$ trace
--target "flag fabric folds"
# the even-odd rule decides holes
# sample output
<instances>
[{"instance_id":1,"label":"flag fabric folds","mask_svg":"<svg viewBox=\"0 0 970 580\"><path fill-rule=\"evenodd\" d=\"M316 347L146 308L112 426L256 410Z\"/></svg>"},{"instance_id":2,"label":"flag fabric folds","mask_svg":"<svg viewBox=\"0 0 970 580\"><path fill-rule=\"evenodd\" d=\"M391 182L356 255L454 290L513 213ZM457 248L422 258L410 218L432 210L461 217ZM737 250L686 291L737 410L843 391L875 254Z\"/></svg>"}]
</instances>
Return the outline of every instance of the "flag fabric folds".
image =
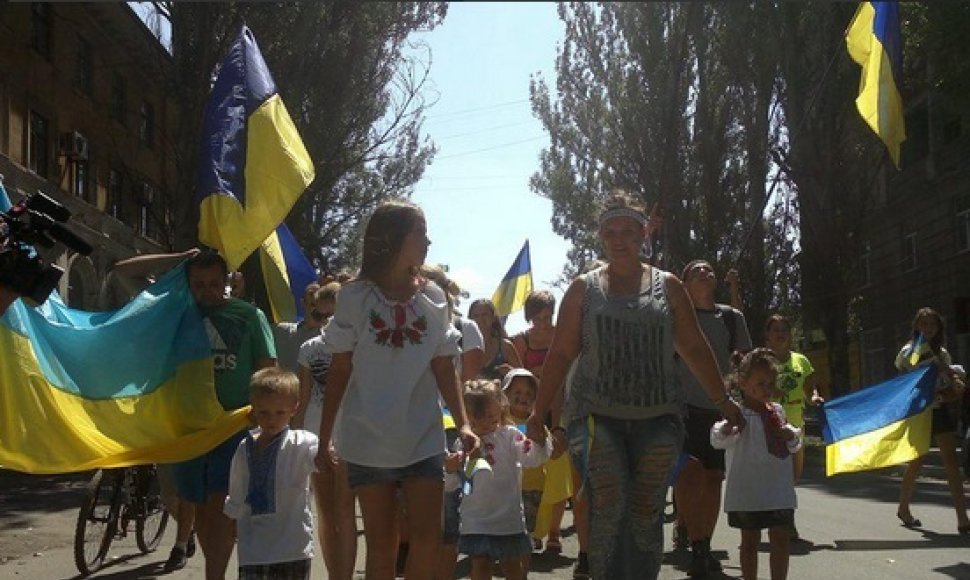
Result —
<instances>
[{"instance_id":1,"label":"flag fabric folds","mask_svg":"<svg viewBox=\"0 0 970 580\"><path fill-rule=\"evenodd\" d=\"M196 193L200 202L199 238L201 242L218 250L226 259L231 270L235 270L274 231L315 176L313 164L279 95L275 84L250 30L244 26L223 61L205 109L203 121L201 159Z\"/></svg>"},{"instance_id":2,"label":"flag fabric folds","mask_svg":"<svg viewBox=\"0 0 970 580\"><path fill-rule=\"evenodd\" d=\"M938 371L935 365L929 365L892 379L825 403L823 407L824 420L823 437L826 447L826 475L874 469L903 463L926 454L929 450L934 394Z\"/></svg>"},{"instance_id":3,"label":"flag fabric folds","mask_svg":"<svg viewBox=\"0 0 970 580\"><path fill-rule=\"evenodd\" d=\"M293 322L301 320L305 316L302 299L305 287L316 280L316 270L304 255L297 241L284 222L261 244L259 253L260 263L274 321L278 323L286 321Z\"/></svg>"},{"instance_id":4,"label":"flag fabric folds","mask_svg":"<svg viewBox=\"0 0 970 580\"><path fill-rule=\"evenodd\" d=\"M514 262L493 294L492 299L497 311L497 316L504 317L524 307L525 299L533 289L533 284L529 246L527 239Z\"/></svg>"},{"instance_id":5,"label":"flag fabric folds","mask_svg":"<svg viewBox=\"0 0 970 580\"><path fill-rule=\"evenodd\" d=\"M181 461L206 452L247 425L247 408L231 412L224 411L216 396L210 346L202 319L189 292L183 265L168 273L119 310L104 312L88 312L67 308L55 293L43 305L32 309L17 299L0 320L0 466L31 473L64 473L98 468ZM0 210L6 211L11 204L0 186Z\"/></svg>"},{"instance_id":6,"label":"flag fabric folds","mask_svg":"<svg viewBox=\"0 0 970 580\"><path fill-rule=\"evenodd\" d=\"M864 120L885 144L896 167L900 168L900 144L905 140L904 113L901 95L902 81L902 42L898 3L894 1L881 2L864 2L860 4L846 35L847 49L852 59L862 67L859 95L856 100L857 107Z\"/></svg>"}]
</instances>

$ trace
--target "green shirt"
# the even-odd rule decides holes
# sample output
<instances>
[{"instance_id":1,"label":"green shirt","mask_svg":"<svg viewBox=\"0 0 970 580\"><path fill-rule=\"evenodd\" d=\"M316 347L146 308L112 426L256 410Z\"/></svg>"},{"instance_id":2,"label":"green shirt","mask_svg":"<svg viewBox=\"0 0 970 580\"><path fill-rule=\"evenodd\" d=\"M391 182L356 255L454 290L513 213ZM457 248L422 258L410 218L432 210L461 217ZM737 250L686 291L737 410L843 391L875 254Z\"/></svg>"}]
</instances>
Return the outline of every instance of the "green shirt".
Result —
<instances>
[{"instance_id":1,"label":"green shirt","mask_svg":"<svg viewBox=\"0 0 970 580\"><path fill-rule=\"evenodd\" d=\"M793 406L801 407L804 403L804 385L807 378L814 370L808 358L798 352L790 352L789 359L778 367L777 387L782 391L782 395L778 401L786 407Z\"/></svg>"},{"instance_id":2,"label":"green shirt","mask_svg":"<svg viewBox=\"0 0 970 580\"><path fill-rule=\"evenodd\" d=\"M223 407L228 410L241 408L249 404L249 383L258 359L276 357L272 330L263 312L251 304L232 297L225 305L214 308L199 306L207 332L213 358L217 396Z\"/></svg>"}]
</instances>

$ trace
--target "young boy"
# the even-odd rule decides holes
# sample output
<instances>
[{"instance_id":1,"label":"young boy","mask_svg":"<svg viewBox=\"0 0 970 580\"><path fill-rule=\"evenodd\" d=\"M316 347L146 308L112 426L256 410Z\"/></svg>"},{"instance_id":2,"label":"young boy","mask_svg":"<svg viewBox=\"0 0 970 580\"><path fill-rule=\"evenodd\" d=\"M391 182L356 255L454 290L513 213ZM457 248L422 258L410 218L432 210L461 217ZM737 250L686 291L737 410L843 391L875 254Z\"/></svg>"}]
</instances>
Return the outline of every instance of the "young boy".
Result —
<instances>
[{"instance_id":1,"label":"young boy","mask_svg":"<svg viewBox=\"0 0 970 580\"><path fill-rule=\"evenodd\" d=\"M231 464L229 490L224 509L226 514L237 521L239 578L245 580L269 578L278 579L309 579L313 544L313 525L308 492L310 474L316 470L314 460L318 447L318 438L311 432L288 427L299 406L299 379L292 372L272 367L255 372L250 383L251 417L259 427L247 435L237 448Z\"/></svg>"}]
</instances>

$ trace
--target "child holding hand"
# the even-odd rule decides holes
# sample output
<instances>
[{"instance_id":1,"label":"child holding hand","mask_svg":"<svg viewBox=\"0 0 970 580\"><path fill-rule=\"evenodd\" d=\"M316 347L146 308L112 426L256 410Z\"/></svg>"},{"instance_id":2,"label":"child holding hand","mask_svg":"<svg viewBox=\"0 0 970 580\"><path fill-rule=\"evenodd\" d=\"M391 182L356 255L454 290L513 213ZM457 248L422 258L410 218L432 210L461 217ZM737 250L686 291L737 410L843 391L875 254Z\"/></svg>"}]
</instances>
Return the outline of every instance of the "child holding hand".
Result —
<instances>
[{"instance_id":1,"label":"child holding hand","mask_svg":"<svg viewBox=\"0 0 970 580\"><path fill-rule=\"evenodd\" d=\"M546 437L544 442L533 442L514 426L509 412L507 399L496 381L476 380L465 384L464 401L472 430L480 439L480 454L491 467L491 472L474 477L474 484L470 493L463 498L460 508L460 530L459 551L471 557L471 580L491 579L492 563L497 559L507 580L521 580L527 578L529 556L533 548L526 527L523 510L521 484L522 469L537 467L547 460L552 451L551 437Z\"/></svg>"},{"instance_id":2,"label":"child holding hand","mask_svg":"<svg viewBox=\"0 0 970 580\"><path fill-rule=\"evenodd\" d=\"M790 551L790 530L797 504L791 455L801 449L801 431L787 422L781 405L771 402L776 390L777 362L769 349L757 348L743 356L735 353L732 361L736 369L735 381L742 392L742 413L746 423L742 429L730 426L722 419L711 428L711 443L714 448L726 450L726 487L724 506L730 527L741 529L742 537L740 555L743 579L757 580L758 552L762 529L768 528L770 545L770 576L772 580L786 580Z\"/></svg>"},{"instance_id":3,"label":"child holding hand","mask_svg":"<svg viewBox=\"0 0 970 580\"><path fill-rule=\"evenodd\" d=\"M271 366L252 375L250 386L251 415L258 427L241 441L232 459L228 493L223 511L237 523L239 575L240 580L269 578L286 579L309 579L313 544L313 522L309 504L309 477L316 469L314 460L318 450L318 438L311 432L288 427L299 406L300 388L299 379L291 372Z\"/></svg>"}]
</instances>

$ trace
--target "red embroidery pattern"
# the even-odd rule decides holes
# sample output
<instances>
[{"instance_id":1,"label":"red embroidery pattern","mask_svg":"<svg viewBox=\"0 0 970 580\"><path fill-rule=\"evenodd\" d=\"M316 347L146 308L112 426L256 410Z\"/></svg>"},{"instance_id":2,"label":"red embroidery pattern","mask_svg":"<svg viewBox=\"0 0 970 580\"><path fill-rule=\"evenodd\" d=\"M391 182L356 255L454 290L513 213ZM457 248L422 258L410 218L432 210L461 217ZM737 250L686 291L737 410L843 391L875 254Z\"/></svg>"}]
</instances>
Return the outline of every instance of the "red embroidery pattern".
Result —
<instances>
[{"instance_id":1,"label":"red embroidery pattern","mask_svg":"<svg viewBox=\"0 0 970 580\"><path fill-rule=\"evenodd\" d=\"M407 320L407 312L404 306L400 304L395 304L390 307L394 324L392 329L376 310L371 309L369 315L371 328L375 332L376 340L379 345L400 348L404 346L405 340L412 344L421 344L427 330L427 324L425 316L419 316L408 325Z\"/></svg>"}]
</instances>

